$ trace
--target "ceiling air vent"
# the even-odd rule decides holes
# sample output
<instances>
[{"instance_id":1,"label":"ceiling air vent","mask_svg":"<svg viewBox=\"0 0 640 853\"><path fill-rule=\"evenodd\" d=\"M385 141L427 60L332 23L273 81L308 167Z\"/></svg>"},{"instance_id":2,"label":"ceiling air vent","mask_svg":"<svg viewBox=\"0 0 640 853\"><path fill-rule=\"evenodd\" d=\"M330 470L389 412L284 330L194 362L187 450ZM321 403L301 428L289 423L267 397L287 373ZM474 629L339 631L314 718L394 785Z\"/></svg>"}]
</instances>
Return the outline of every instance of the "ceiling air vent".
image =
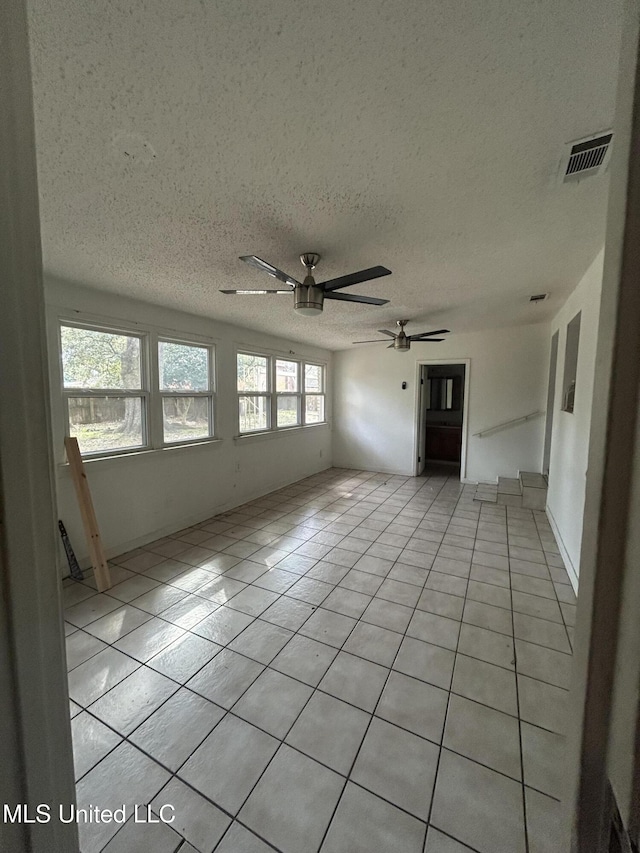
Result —
<instances>
[{"instance_id":1,"label":"ceiling air vent","mask_svg":"<svg viewBox=\"0 0 640 853\"><path fill-rule=\"evenodd\" d=\"M561 183L578 181L586 177L603 173L607 168L611 153L613 133L607 132L591 136L568 144L560 165L559 178Z\"/></svg>"},{"instance_id":2,"label":"ceiling air vent","mask_svg":"<svg viewBox=\"0 0 640 853\"><path fill-rule=\"evenodd\" d=\"M542 294L536 294L529 297L529 300L531 303L535 303L539 302L544 301L548 298L549 294L548 293L544 293Z\"/></svg>"}]
</instances>

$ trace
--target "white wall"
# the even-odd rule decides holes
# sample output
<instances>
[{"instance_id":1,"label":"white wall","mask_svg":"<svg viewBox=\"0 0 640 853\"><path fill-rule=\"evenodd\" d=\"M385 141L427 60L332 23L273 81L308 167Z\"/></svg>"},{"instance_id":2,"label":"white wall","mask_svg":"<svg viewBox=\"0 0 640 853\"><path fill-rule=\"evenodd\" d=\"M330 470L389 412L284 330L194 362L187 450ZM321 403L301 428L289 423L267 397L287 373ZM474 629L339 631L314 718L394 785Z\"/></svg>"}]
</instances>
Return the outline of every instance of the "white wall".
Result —
<instances>
[{"instance_id":1,"label":"white wall","mask_svg":"<svg viewBox=\"0 0 640 853\"><path fill-rule=\"evenodd\" d=\"M547 510L571 577L576 589L579 569L591 419L603 265L603 251L596 258L576 288L552 322L551 335L559 330L559 337L553 427L551 445ZM561 412L567 324L581 311L581 321L574 412Z\"/></svg>"},{"instance_id":2,"label":"white wall","mask_svg":"<svg viewBox=\"0 0 640 853\"><path fill-rule=\"evenodd\" d=\"M85 465L99 524L108 556L114 556L331 466L331 425L311 426L284 432L238 438L235 375L235 348L247 348L281 355L289 354L326 363L330 392L331 374L331 353L226 324L50 279L46 284L56 480L59 517L64 521L79 559L85 559L88 553L68 467L64 462L64 414L60 392L61 382L56 328L60 317L106 321L116 325L124 323L154 328L177 335L194 335L210 339L216 347L217 397L217 433L221 441L89 461ZM331 412L329 392L327 416L330 422ZM61 565L66 574L66 564L62 556Z\"/></svg>"},{"instance_id":3,"label":"white wall","mask_svg":"<svg viewBox=\"0 0 640 853\"><path fill-rule=\"evenodd\" d=\"M334 353L334 434L333 457L335 465L411 475L415 473L417 420L417 362L437 359L459 363L469 359L467 378L469 390L466 480L495 482L497 476L516 476L518 470L539 470L545 421L542 417L484 438L473 437L474 433L544 408L549 355L547 323L450 336L436 347L414 343L409 353L398 353L377 343ZM407 381L407 390L400 389L402 381Z\"/></svg>"}]
</instances>

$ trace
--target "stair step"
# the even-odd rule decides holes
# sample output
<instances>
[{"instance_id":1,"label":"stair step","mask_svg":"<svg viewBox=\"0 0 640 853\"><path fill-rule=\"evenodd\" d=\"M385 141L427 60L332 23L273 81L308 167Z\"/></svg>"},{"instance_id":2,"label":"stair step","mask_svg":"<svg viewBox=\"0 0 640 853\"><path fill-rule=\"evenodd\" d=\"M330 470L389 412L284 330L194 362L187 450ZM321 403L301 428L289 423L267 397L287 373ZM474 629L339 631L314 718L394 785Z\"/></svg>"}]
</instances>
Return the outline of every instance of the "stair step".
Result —
<instances>
[{"instance_id":1,"label":"stair step","mask_svg":"<svg viewBox=\"0 0 640 853\"><path fill-rule=\"evenodd\" d=\"M544 488L540 488L528 486L523 486L522 495L522 506L525 508L540 510L546 509L547 489L546 484Z\"/></svg>"},{"instance_id":2,"label":"stair step","mask_svg":"<svg viewBox=\"0 0 640 853\"><path fill-rule=\"evenodd\" d=\"M522 495L522 489L520 480L516 478L498 477L498 494L517 495Z\"/></svg>"},{"instance_id":3,"label":"stair step","mask_svg":"<svg viewBox=\"0 0 640 853\"><path fill-rule=\"evenodd\" d=\"M528 487L542 489L547 489L547 480L541 473L531 472L520 472L519 478L523 488Z\"/></svg>"},{"instance_id":4,"label":"stair step","mask_svg":"<svg viewBox=\"0 0 640 853\"><path fill-rule=\"evenodd\" d=\"M478 483L472 500L505 506L520 507L535 510L545 510L547 497L547 478L536 472L520 472L519 478L499 477L497 483Z\"/></svg>"},{"instance_id":5,"label":"stair step","mask_svg":"<svg viewBox=\"0 0 640 853\"><path fill-rule=\"evenodd\" d=\"M498 505L516 507L520 508L523 507L523 498L521 494L515 495L499 493L497 501Z\"/></svg>"}]
</instances>

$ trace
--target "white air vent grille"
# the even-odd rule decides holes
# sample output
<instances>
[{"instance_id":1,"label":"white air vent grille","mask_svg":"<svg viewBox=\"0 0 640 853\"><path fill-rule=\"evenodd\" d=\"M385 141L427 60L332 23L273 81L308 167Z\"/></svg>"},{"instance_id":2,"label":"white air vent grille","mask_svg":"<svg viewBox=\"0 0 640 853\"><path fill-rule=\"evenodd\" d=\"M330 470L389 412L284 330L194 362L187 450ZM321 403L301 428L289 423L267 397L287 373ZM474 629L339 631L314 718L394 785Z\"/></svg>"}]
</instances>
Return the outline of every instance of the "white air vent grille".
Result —
<instances>
[{"instance_id":1,"label":"white air vent grille","mask_svg":"<svg viewBox=\"0 0 640 853\"><path fill-rule=\"evenodd\" d=\"M561 163L559 175L560 181L564 183L574 181L604 172L608 164L611 152L613 132L602 133L570 143L566 147L566 151Z\"/></svg>"}]
</instances>

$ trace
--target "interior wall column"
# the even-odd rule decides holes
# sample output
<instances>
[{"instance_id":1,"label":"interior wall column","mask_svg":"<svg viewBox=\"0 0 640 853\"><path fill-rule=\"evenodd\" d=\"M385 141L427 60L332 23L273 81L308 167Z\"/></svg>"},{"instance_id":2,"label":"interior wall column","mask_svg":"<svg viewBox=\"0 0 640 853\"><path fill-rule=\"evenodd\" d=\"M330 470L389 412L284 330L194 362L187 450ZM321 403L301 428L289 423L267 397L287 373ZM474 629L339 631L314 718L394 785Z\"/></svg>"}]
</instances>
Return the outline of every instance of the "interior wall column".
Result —
<instances>
[{"instance_id":1,"label":"interior wall column","mask_svg":"<svg viewBox=\"0 0 640 853\"><path fill-rule=\"evenodd\" d=\"M47 823L0 823L1 848L12 853L78 853L77 830L75 824L61 824L56 818L59 804L75 803L75 796L59 579L56 569L56 538L45 357L44 309L33 109L25 0L4 0L0 5L0 276L2 297L0 308L0 780L2 804L49 805L53 818Z\"/></svg>"}]
</instances>

